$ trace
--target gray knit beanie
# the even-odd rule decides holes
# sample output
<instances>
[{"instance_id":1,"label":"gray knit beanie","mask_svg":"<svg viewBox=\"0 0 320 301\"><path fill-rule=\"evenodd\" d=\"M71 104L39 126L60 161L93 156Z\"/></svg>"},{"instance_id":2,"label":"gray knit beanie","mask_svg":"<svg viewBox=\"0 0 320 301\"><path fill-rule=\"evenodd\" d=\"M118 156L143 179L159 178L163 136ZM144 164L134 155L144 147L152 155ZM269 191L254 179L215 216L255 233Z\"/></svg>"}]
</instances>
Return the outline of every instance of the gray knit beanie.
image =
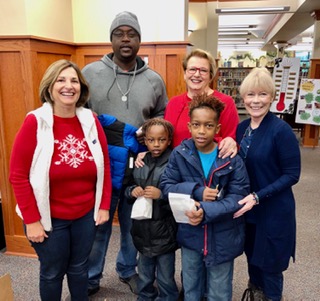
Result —
<instances>
[{"instance_id":1,"label":"gray knit beanie","mask_svg":"<svg viewBox=\"0 0 320 301\"><path fill-rule=\"evenodd\" d=\"M110 42L112 39L112 34L115 29L121 26L128 26L133 28L139 35L139 39L141 40L141 31L139 23L136 15L130 12L126 11L117 14L111 25L110 30Z\"/></svg>"}]
</instances>

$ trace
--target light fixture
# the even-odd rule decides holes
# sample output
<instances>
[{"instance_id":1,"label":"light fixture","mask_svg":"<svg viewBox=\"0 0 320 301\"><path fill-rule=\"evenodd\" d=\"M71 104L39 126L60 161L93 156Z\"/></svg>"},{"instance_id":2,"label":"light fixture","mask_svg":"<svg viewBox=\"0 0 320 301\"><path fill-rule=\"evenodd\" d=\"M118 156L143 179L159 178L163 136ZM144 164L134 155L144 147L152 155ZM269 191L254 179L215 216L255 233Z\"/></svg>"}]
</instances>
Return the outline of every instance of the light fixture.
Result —
<instances>
[{"instance_id":1,"label":"light fixture","mask_svg":"<svg viewBox=\"0 0 320 301\"><path fill-rule=\"evenodd\" d=\"M219 30L235 30L239 29L241 30L246 29L255 28L258 26L256 25L249 25L245 24L247 25L227 25L219 26Z\"/></svg>"},{"instance_id":2,"label":"light fixture","mask_svg":"<svg viewBox=\"0 0 320 301\"><path fill-rule=\"evenodd\" d=\"M246 42L242 41L232 41L234 42L228 41L220 41L219 39L218 44L221 45L246 45Z\"/></svg>"},{"instance_id":3,"label":"light fixture","mask_svg":"<svg viewBox=\"0 0 320 301\"><path fill-rule=\"evenodd\" d=\"M227 32L220 32L219 30L218 34L219 36L224 35L249 35L251 34L247 31L243 31Z\"/></svg>"},{"instance_id":4,"label":"light fixture","mask_svg":"<svg viewBox=\"0 0 320 301\"><path fill-rule=\"evenodd\" d=\"M252 28L246 27L234 27L236 28L230 27L227 28L223 27L219 27L219 31L222 32L228 32L241 31L248 30Z\"/></svg>"},{"instance_id":5,"label":"light fixture","mask_svg":"<svg viewBox=\"0 0 320 301\"><path fill-rule=\"evenodd\" d=\"M313 43L313 38L311 37L302 37L302 43Z\"/></svg>"},{"instance_id":6,"label":"light fixture","mask_svg":"<svg viewBox=\"0 0 320 301\"><path fill-rule=\"evenodd\" d=\"M237 8L218 8L215 10L216 14L251 14L249 13L256 14L273 13L277 13L288 12L290 8L290 6L282 6L278 7L257 7Z\"/></svg>"},{"instance_id":7,"label":"light fixture","mask_svg":"<svg viewBox=\"0 0 320 301\"><path fill-rule=\"evenodd\" d=\"M250 39L243 37L244 38L238 37L236 38L219 38L219 41L247 41Z\"/></svg>"}]
</instances>

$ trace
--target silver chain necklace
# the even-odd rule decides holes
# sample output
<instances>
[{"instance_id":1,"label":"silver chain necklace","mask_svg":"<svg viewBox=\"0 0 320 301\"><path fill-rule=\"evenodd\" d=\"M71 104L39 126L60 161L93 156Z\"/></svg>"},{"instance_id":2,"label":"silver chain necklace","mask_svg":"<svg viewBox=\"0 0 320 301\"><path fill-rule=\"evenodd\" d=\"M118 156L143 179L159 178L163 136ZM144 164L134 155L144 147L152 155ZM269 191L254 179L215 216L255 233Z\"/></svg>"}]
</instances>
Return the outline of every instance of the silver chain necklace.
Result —
<instances>
[{"instance_id":1,"label":"silver chain necklace","mask_svg":"<svg viewBox=\"0 0 320 301\"><path fill-rule=\"evenodd\" d=\"M128 100L127 94L128 95L131 89L135 79L137 67L137 62L135 65L133 76L130 84L128 90L124 93L121 88L117 78L116 67L115 63L113 69L114 72L114 76L116 81L117 86L119 90L122 95L121 99L124 103L125 102Z\"/></svg>"}]
</instances>

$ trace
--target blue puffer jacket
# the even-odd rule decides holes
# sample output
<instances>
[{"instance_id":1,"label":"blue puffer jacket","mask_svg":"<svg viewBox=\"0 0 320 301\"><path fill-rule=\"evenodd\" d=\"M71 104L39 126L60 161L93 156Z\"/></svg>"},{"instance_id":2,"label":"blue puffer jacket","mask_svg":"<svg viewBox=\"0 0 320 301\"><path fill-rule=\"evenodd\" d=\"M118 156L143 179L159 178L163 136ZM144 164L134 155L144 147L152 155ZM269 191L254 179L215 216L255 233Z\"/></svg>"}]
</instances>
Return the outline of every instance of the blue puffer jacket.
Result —
<instances>
[{"instance_id":1,"label":"blue puffer jacket","mask_svg":"<svg viewBox=\"0 0 320 301\"><path fill-rule=\"evenodd\" d=\"M112 180L112 187L116 189L121 189L125 176L129 178L129 176L133 170L133 160L130 167L128 163L130 157L134 158L137 153L141 152L146 150L145 146L143 146L138 142L136 138L136 134L137 128L129 124L124 123L119 121L113 116L107 114L103 114L98 116L98 118L104 129L107 138L110 161L111 174Z\"/></svg>"},{"instance_id":2,"label":"blue puffer jacket","mask_svg":"<svg viewBox=\"0 0 320 301\"><path fill-rule=\"evenodd\" d=\"M217 158L210 171L207 179L205 179L198 153L192 139L182 141L182 144L175 148L170 157L169 162L162 177L160 186L164 195L167 197L169 192L188 194L195 200L199 201L204 212L204 220L197 226L193 226L189 224L178 223L178 229L177 240L180 245L199 252L205 254L205 262L208 267L232 260L236 257L242 254L244 246L244 217L234 219L232 214L242 207L237 202L249 194L249 181L246 169L242 160L239 156L223 159ZM206 202L202 201L203 192L205 188L210 182L210 187L215 188L217 184L220 194L218 200L211 202Z\"/></svg>"}]
</instances>

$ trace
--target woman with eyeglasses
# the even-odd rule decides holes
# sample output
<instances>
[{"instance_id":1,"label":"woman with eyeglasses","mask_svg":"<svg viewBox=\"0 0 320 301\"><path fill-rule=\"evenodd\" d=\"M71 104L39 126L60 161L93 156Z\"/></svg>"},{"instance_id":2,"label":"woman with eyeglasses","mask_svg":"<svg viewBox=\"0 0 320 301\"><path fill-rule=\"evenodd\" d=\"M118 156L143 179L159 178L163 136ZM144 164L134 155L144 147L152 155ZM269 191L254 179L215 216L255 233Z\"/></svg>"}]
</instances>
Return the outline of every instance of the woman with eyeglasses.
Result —
<instances>
[{"instance_id":1,"label":"woman with eyeglasses","mask_svg":"<svg viewBox=\"0 0 320 301\"><path fill-rule=\"evenodd\" d=\"M254 295L254 300L266 300L278 301L282 300L283 282L283 271L287 269L291 258L295 258L296 232L295 203L292 186L299 181L301 166L299 143L290 126L284 121L273 114L269 110L276 94L274 82L269 71L265 68L254 68L243 81L240 88L240 94L244 101L245 106L250 118L241 122L237 128L236 139L240 147L239 153L246 165L250 180L251 193L238 203L244 206L234 214L235 219L245 213L246 225L246 232L245 249L248 265L249 283L244 295Z\"/></svg>"},{"instance_id":2,"label":"woman with eyeglasses","mask_svg":"<svg viewBox=\"0 0 320 301\"><path fill-rule=\"evenodd\" d=\"M239 122L239 116L234 101L231 97L216 90L210 89L210 84L213 80L217 71L217 68L214 60L210 53L200 49L195 49L186 56L183 62L184 77L187 87L187 91L181 95L175 96L171 99L167 105L164 118L171 122L175 129L173 140L173 148L180 144L183 139L191 138L191 135L187 126L189 121L188 110L188 105L194 96L203 94L212 95L221 100L226 105L220 117L221 129L215 136L215 140L219 143L220 155L225 157L230 155L234 156L237 152L237 147L235 141L235 135L237 126Z\"/></svg>"}]
</instances>

